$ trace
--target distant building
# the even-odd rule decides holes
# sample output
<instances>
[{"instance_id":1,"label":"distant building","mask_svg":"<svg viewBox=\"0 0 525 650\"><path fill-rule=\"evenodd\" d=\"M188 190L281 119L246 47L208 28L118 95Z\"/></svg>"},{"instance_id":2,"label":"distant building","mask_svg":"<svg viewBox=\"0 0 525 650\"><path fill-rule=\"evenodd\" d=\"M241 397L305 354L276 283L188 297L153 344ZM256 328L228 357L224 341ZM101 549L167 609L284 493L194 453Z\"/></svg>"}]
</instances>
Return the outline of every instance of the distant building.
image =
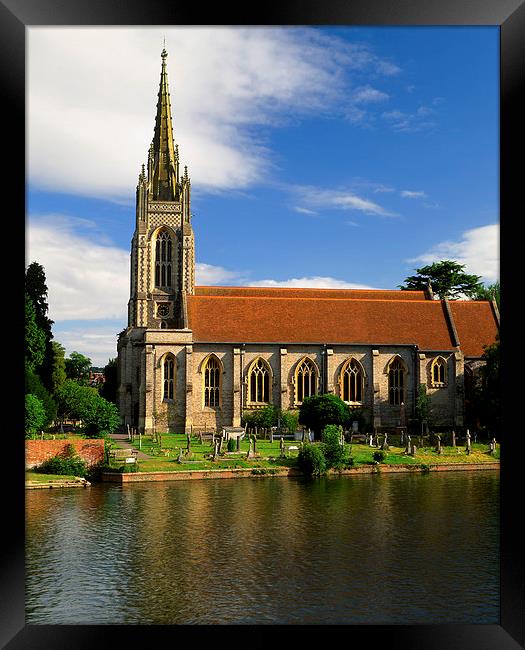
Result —
<instances>
[{"instance_id":1,"label":"distant building","mask_svg":"<svg viewBox=\"0 0 525 650\"><path fill-rule=\"evenodd\" d=\"M155 127L146 167L142 166L136 193L136 226L131 245L131 288L128 306L128 325L118 338L118 395L122 422L142 429L181 432L193 427L239 426L242 413L271 403L285 410L299 408L304 398L317 393L336 393L348 404L362 409L369 424L379 430L399 426L413 417L419 384L427 386L437 426L461 428L465 423L465 395L481 362L483 346L493 343L499 328L499 315L495 302L434 300L430 291L421 291L195 286L195 245L190 208L190 180L186 166L181 174L178 147L174 142L166 66L167 52L163 50Z\"/></svg>"},{"instance_id":2,"label":"distant building","mask_svg":"<svg viewBox=\"0 0 525 650\"><path fill-rule=\"evenodd\" d=\"M91 368L89 375L89 386L99 386L105 382L105 376L104 371L99 369Z\"/></svg>"}]
</instances>

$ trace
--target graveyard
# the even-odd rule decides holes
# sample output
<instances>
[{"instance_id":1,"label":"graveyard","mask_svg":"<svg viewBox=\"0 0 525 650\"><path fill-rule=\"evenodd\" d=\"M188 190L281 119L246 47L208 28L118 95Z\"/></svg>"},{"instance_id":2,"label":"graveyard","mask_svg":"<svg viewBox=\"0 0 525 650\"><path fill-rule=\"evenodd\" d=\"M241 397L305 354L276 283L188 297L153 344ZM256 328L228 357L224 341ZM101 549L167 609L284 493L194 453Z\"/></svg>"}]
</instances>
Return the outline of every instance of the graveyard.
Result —
<instances>
[{"instance_id":1,"label":"graveyard","mask_svg":"<svg viewBox=\"0 0 525 650\"><path fill-rule=\"evenodd\" d=\"M168 433L140 436L132 432L112 441L110 445L109 469L124 472L183 472L203 470L297 468L299 451L303 444L322 446L322 442L311 442L272 435L266 431L260 436L252 434L227 440L226 436L210 433L182 434ZM383 436L361 436L355 441L349 435L341 438L346 462L331 472L371 466L419 468L442 465L475 465L499 462L500 446L494 441L481 441L442 434L412 437L395 435Z\"/></svg>"}]
</instances>

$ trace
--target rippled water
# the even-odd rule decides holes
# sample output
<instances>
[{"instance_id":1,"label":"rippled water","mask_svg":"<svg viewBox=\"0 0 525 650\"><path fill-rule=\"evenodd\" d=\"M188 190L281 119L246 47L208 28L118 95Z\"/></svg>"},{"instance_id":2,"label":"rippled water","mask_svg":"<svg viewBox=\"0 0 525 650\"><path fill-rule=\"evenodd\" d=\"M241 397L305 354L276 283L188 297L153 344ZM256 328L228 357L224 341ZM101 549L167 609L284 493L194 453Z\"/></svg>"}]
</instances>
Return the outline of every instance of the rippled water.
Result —
<instances>
[{"instance_id":1,"label":"rippled water","mask_svg":"<svg viewBox=\"0 0 525 650\"><path fill-rule=\"evenodd\" d=\"M421 475L392 475L307 479L263 478L125 485L99 484L89 488L26 491L26 619L29 624L142 624L409 623L499 623L499 472L485 471Z\"/></svg>"}]
</instances>

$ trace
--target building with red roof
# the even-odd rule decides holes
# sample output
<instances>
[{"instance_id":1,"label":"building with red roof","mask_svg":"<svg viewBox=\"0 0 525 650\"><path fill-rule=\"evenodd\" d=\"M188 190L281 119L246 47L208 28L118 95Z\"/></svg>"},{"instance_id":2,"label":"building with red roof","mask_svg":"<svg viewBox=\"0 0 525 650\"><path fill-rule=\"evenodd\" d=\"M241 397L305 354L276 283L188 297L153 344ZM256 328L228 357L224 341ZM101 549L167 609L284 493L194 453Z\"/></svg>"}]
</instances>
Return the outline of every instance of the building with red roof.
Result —
<instances>
[{"instance_id":1,"label":"building with red roof","mask_svg":"<svg viewBox=\"0 0 525 650\"><path fill-rule=\"evenodd\" d=\"M217 428L240 425L243 412L272 404L284 410L298 409L305 397L319 393L334 393L362 413L370 428L387 429L407 425L414 416L416 399L421 383L429 394L436 426L460 428L465 425L465 393L481 363L484 347L495 342L499 327L499 313L492 301L435 300L430 291L201 286L195 286L195 243L190 210L190 180L186 166L181 174L178 147L174 144L166 67L167 53L163 49L154 138L138 179L136 225L131 247L131 283L127 328L120 334L118 344L119 405L123 423L145 431L187 431L192 427Z\"/></svg>"}]
</instances>

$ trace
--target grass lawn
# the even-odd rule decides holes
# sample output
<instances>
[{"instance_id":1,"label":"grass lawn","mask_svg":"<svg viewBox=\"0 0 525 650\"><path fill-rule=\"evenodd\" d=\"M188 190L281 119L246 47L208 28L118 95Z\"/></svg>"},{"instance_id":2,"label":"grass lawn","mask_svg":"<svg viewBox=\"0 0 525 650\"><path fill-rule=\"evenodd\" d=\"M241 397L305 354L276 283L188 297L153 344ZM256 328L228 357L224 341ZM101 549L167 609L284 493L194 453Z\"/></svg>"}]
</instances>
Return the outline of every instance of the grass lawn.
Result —
<instances>
[{"instance_id":1,"label":"grass lawn","mask_svg":"<svg viewBox=\"0 0 525 650\"><path fill-rule=\"evenodd\" d=\"M182 471L239 468L262 468L295 467L298 451L288 451L285 458L280 457L280 443L277 438L272 442L262 439L257 440L257 458L247 460L248 440L242 440L239 453L230 451L215 461L211 460L213 448L209 442L200 443L197 437L191 438L190 454L186 456L187 440L185 434L162 434L160 446L151 436L142 436L141 451L149 455L151 459L139 461L139 472L164 471ZM467 456L464 447L442 447L443 454L438 455L433 446L417 449L416 458L404 454L404 447L390 447L383 465L411 465L420 464L429 465L459 463L476 463L499 461L499 446L494 457L488 453L488 445L481 443L473 443L471 454ZM354 466L366 465L374 462L373 455L377 449L361 443L346 446L354 460ZM300 442L288 440L284 445L299 447ZM183 460L192 462L177 463L180 448L183 452ZM140 442L137 437L133 444L137 450ZM227 451L227 445L223 442L223 451ZM115 468L121 465L117 462Z\"/></svg>"},{"instance_id":2,"label":"grass lawn","mask_svg":"<svg viewBox=\"0 0 525 650\"><path fill-rule=\"evenodd\" d=\"M25 473L25 481L27 482L32 481L30 482L46 483L66 480L67 481L74 481L76 477L67 475L63 475L45 474L35 472L27 471Z\"/></svg>"}]
</instances>

